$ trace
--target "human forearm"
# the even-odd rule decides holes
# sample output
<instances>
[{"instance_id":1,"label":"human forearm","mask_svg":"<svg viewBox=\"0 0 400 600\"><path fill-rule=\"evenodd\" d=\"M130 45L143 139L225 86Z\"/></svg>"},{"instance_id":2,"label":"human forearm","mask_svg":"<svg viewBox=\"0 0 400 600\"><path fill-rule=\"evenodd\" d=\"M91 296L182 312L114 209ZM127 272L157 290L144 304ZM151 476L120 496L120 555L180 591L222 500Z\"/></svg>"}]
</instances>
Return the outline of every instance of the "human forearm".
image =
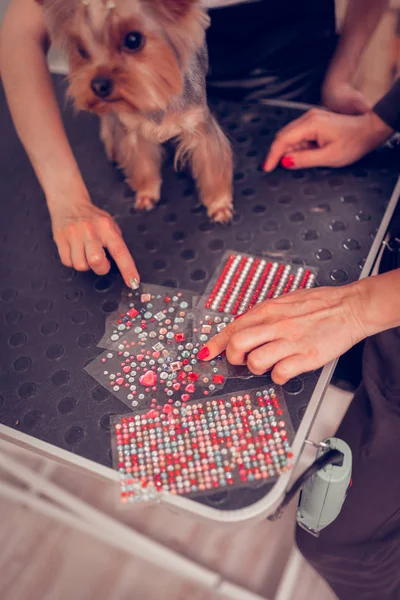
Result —
<instances>
[{"instance_id":1,"label":"human forearm","mask_svg":"<svg viewBox=\"0 0 400 600\"><path fill-rule=\"evenodd\" d=\"M363 280L353 285L357 287L358 295L353 296L354 308L355 313L365 333L365 337L370 336L389 329L400 326L400 268L390 272Z\"/></svg>"},{"instance_id":2,"label":"human forearm","mask_svg":"<svg viewBox=\"0 0 400 600\"><path fill-rule=\"evenodd\" d=\"M41 8L35 0L12 0L4 22L0 38L0 68L4 86L15 126L45 193L51 216L53 236L63 264L81 271L92 269L99 275L105 275L110 269L110 263L104 250L106 248L117 264L127 285L136 289L140 279L133 259L123 239L121 230L109 214L93 205L66 137L45 57L48 41Z\"/></svg>"},{"instance_id":3,"label":"human forearm","mask_svg":"<svg viewBox=\"0 0 400 600\"><path fill-rule=\"evenodd\" d=\"M349 2L337 49L332 61L327 75L326 82L331 81L350 82L354 75L359 64L360 58L377 26L380 20L388 6L390 0L349 0Z\"/></svg>"},{"instance_id":4,"label":"human forearm","mask_svg":"<svg viewBox=\"0 0 400 600\"><path fill-rule=\"evenodd\" d=\"M47 65L45 55L47 42L45 30L41 22L41 8L32 0L13 0L5 19L0 40L0 62L2 79L10 109L17 132L28 154L47 199L51 211L55 205L74 199L81 202L89 201L88 194L64 130ZM21 23L21 8L29 14L29 22L26 15Z\"/></svg>"},{"instance_id":5,"label":"human forearm","mask_svg":"<svg viewBox=\"0 0 400 600\"><path fill-rule=\"evenodd\" d=\"M388 4L388 0L349 0L347 12L336 52L332 60L323 84L321 92L322 103L332 111L344 114L355 115L364 114L370 111L371 107L362 92L353 87L352 81L359 64L361 56L368 42Z\"/></svg>"}]
</instances>

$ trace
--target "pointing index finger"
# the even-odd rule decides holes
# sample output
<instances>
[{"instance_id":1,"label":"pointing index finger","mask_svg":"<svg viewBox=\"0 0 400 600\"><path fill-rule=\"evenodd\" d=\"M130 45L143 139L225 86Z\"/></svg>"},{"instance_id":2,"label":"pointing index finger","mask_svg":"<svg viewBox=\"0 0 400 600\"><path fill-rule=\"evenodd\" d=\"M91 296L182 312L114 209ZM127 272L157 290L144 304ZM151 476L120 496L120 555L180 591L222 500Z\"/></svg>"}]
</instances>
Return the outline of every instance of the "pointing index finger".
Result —
<instances>
[{"instance_id":1,"label":"pointing index finger","mask_svg":"<svg viewBox=\"0 0 400 600\"><path fill-rule=\"evenodd\" d=\"M223 352L226 348L228 344L230 339L235 332L235 321L223 329L215 336L209 340L205 346L199 351L198 355L198 359L207 361L211 360Z\"/></svg>"},{"instance_id":2,"label":"pointing index finger","mask_svg":"<svg viewBox=\"0 0 400 600\"><path fill-rule=\"evenodd\" d=\"M108 233L107 239L105 244L116 263L127 286L135 289L139 286L140 278L139 274L134 261L121 235L113 231Z\"/></svg>"},{"instance_id":3,"label":"pointing index finger","mask_svg":"<svg viewBox=\"0 0 400 600\"><path fill-rule=\"evenodd\" d=\"M263 167L264 171L269 172L275 169L281 159L294 145L311 142L315 140L316 134L314 128L307 119L303 121L299 120L296 126L291 124L279 133L272 144L269 152Z\"/></svg>"},{"instance_id":4,"label":"pointing index finger","mask_svg":"<svg viewBox=\"0 0 400 600\"><path fill-rule=\"evenodd\" d=\"M201 349L198 355L200 360L211 360L223 352L227 347L229 342L233 335L251 326L262 322L262 312L256 309L259 307L255 307L249 311L249 312L239 316L216 335L208 341L206 345Z\"/></svg>"}]
</instances>

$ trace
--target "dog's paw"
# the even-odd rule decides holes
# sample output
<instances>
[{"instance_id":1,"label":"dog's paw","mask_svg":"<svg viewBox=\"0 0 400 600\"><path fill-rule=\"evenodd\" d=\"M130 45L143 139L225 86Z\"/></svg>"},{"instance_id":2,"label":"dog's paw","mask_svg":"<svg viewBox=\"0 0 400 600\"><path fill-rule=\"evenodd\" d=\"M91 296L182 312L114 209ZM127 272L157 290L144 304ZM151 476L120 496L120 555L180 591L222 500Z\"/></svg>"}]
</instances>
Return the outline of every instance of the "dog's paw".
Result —
<instances>
[{"instance_id":1,"label":"dog's paw","mask_svg":"<svg viewBox=\"0 0 400 600\"><path fill-rule=\"evenodd\" d=\"M208 215L213 222L224 224L228 224L232 221L233 215L233 207L231 201L227 202L226 201L218 203L213 202L208 208Z\"/></svg>"},{"instance_id":2,"label":"dog's paw","mask_svg":"<svg viewBox=\"0 0 400 600\"><path fill-rule=\"evenodd\" d=\"M153 198L147 194L143 193L137 192L134 206L136 210L141 211L150 211L154 208L158 201L158 198Z\"/></svg>"},{"instance_id":3,"label":"dog's paw","mask_svg":"<svg viewBox=\"0 0 400 600\"><path fill-rule=\"evenodd\" d=\"M228 224L232 221L233 215L233 211L231 207L225 207L227 208L222 208L217 211L218 212L213 213L210 217L213 222L219 223L227 225Z\"/></svg>"}]
</instances>

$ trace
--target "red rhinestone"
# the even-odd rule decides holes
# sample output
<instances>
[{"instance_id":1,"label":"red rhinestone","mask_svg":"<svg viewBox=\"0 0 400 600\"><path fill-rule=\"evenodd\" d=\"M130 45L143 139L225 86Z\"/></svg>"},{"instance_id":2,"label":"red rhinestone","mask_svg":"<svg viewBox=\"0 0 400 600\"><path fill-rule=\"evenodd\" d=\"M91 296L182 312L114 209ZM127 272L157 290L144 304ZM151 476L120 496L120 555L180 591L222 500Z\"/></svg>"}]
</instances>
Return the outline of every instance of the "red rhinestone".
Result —
<instances>
[{"instance_id":1,"label":"red rhinestone","mask_svg":"<svg viewBox=\"0 0 400 600\"><path fill-rule=\"evenodd\" d=\"M187 377L188 377L188 381L192 382L196 382L199 378L199 374L192 372L190 372Z\"/></svg>"}]
</instances>

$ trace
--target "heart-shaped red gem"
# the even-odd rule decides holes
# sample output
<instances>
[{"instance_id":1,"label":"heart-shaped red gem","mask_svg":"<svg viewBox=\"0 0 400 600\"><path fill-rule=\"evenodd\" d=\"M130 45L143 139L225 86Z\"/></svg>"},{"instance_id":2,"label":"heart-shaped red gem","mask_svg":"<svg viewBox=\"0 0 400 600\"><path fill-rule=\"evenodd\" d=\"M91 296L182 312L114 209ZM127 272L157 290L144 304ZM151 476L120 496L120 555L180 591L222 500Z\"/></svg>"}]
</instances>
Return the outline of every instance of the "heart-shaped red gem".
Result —
<instances>
[{"instance_id":1,"label":"heart-shaped red gem","mask_svg":"<svg viewBox=\"0 0 400 600\"><path fill-rule=\"evenodd\" d=\"M150 387L154 386L157 382L157 376L155 372L151 371L148 371L142 375L139 379L139 383L143 386L146 387Z\"/></svg>"},{"instance_id":2,"label":"heart-shaped red gem","mask_svg":"<svg viewBox=\"0 0 400 600\"><path fill-rule=\"evenodd\" d=\"M193 384L189 384L185 387L185 391L186 391L191 394L195 392L195 386Z\"/></svg>"},{"instance_id":3,"label":"heart-shaped red gem","mask_svg":"<svg viewBox=\"0 0 400 600\"><path fill-rule=\"evenodd\" d=\"M144 360L144 355L140 354L138 355L137 356L137 360L140 362Z\"/></svg>"},{"instance_id":4,"label":"heart-shaped red gem","mask_svg":"<svg viewBox=\"0 0 400 600\"><path fill-rule=\"evenodd\" d=\"M119 385L123 385L124 383L124 378L120 377L122 378L117 378L116 380L116 384Z\"/></svg>"},{"instance_id":5,"label":"heart-shaped red gem","mask_svg":"<svg viewBox=\"0 0 400 600\"><path fill-rule=\"evenodd\" d=\"M129 366L125 366L124 365L123 370L125 373L129 373L131 371L131 367Z\"/></svg>"}]
</instances>

